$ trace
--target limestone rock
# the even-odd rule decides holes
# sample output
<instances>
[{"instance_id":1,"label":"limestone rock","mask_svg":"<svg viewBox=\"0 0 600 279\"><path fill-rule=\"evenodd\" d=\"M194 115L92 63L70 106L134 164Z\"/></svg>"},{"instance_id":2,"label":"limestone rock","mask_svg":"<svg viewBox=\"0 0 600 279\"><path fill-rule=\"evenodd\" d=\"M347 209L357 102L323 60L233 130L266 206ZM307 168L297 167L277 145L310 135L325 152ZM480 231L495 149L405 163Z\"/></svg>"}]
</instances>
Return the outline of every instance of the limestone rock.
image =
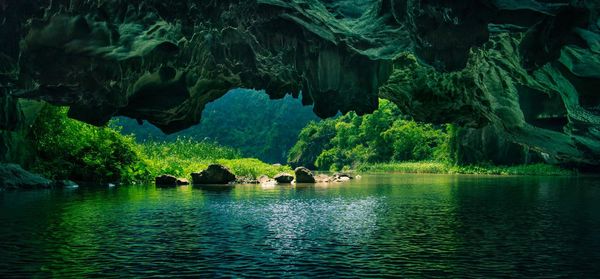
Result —
<instances>
[{"instance_id":1,"label":"limestone rock","mask_svg":"<svg viewBox=\"0 0 600 279\"><path fill-rule=\"evenodd\" d=\"M162 175L160 176L155 178L155 182L156 186L163 187L173 187L181 185L189 185L189 181L187 179L179 178L176 177L171 175Z\"/></svg>"},{"instance_id":2,"label":"limestone rock","mask_svg":"<svg viewBox=\"0 0 600 279\"><path fill-rule=\"evenodd\" d=\"M332 182L332 177L324 174L320 174L315 177L315 181L318 183L327 183Z\"/></svg>"},{"instance_id":3,"label":"limestone rock","mask_svg":"<svg viewBox=\"0 0 600 279\"><path fill-rule=\"evenodd\" d=\"M287 184L291 183L294 179L295 178L291 175L286 173L281 173L274 176L274 179L277 183L282 184Z\"/></svg>"},{"instance_id":4,"label":"limestone rock","mask_svg":"<svg viewBox=\"0 0 600 279\"><path fill-rule=\"evenodd\" d=\"M193 184L227 184L235 181L236 177L229 169L224 166L216 164L212 164L206 169L199 173L191 173Z\"/></svg>"},{"instance_id":5,"label":"limestone rock","mask_svg":"<svg viewBox=\"0 0 600 279\"><path fill-rule=\"evenodd\" d=\"M304 167L299 167L295 169L295 179L296 183L316 183L315 178L312 172L308 169Z\"/></svg>"},{"instance_id":6,"label":"limestone rock","mask_svg":"<svg viewBox=\"0 0 600 279\"><path fill-rule=\"evenodd\" d=\"M235 182L235 183L240 184L258 184L259 182L259 180L250 178L248 177L238 177Z\"/></svg>"},{"instance_id":7,"label":"limestone rock","mask_svg":"<svg viewBox=\"0 0 600 279\"><path fill-rule=\"evenodd\" d=\"M474 130L488 126L501 127L494 136L548 155L553 163L600 166L600 99L597 93L600 64L600 4L596 1L520 1L458 0L454 1L328 0L222 0L204 4L191 0L159 1L133 1L109 0L99 1L41 0L37 1L4 1L7 12L0 14L0 98L27 98L70 107L69 116L96 125L106 124L111 117L121 115L148 121L170 134L198 123L206 104L224 95L228 90L241 87L265 89L271 98L280 98L289 92L307 105L313 105L317 116L327 117L353 110L360 114L375 111L380 95L395 102L404 113L417 120L432 123L454 123ZM13 129L14 110L0 102L11 113L0 117L0 129Z\"/></svg>"},{"instance_id":8,"label":"limestone rock","mask_svg":"<svg viewBox=\"0 0 600 279\"><path fill-rule=\"evenodd\" d=\"M333 178L337 180L342 179L346 179L347 177L347 180L353 179L354 177L347 173L339 172L333 174Z\"/></svg>"},{"instance_id":9,"label":"limestone rock","mask_svg":"<svg viewBox=\"0 0 600 279\"><path fill-rule=\"evenodd\" d=\"M79 185L73 181L69 180L58 180L60 181L55 181L54 184L55 187L74 188L80 187L79 186Z\"/></svg>"},{"instance_id":10,"label":"limestone rock","mask_svg":"<svg viewBox=\"0 0 600 279\"><path fill-rule=\"evenodd\" d=\"M176 182L178 186L179 185L189 185L190 183L188 179L180 178L178 178Z\"/></svg>"},{"instance_id":11,"label":"limestone rock","mask_svg":"<svg viewBox=\"0 0 600 279\"><path fill-rule=\"evenodd\" d=\"M21 168L21 166L14 164L0 164L0 190L7 189L30 189L49 188L53 185L51 181L38 175L29 172Z\"/></svg>"},{"instance_id":12,"label":"limestone rock","mask_svg":"<svg viewBox=\"0 0 600 279\"><path fill-rule=\"evenodd\" d=\"M273 181L272 179L265 175L262 175L258 177L257 180L259 183L264 184L262 183L267 183Z\"/></svg>"}]
</instances>

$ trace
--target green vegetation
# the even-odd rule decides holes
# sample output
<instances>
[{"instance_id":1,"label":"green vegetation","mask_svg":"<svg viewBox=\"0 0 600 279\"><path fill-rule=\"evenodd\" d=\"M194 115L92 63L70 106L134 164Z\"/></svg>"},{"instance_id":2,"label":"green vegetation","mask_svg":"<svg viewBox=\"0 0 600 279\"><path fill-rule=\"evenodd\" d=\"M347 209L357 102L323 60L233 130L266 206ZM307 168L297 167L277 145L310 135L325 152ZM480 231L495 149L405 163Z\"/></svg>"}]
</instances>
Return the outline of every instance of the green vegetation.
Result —
<instances>
[{"instance_id":1,"label":"green vegetation","mask_svg":"<svg viewBox=\"0 0 600 279\"><path fill-rule=\"evenodd\" d=\"M208 142L198 142L190 139L180 138L172 142L148 142L141 144L136 143L133 136L123 136L116 128L104 127L95 127L66 117L66 109L48 106L44 108L31 128L29 138L38 157L30 169L53 179L70 179L78 181L110 182L121 181L148 181L161 174L170 174L182 177L188 177L190 173L200 171L213 163L218 163L229 167L235 175L253 178L263 174L272 175L281 172L291 171L290 167L266 164L256 159L241 158L241 153L235 149L224 147Z\"/></svg>"},{"instance_id":2,"label":"green vegetation","mask_svg":"<svg viewBox=\"0 0 600 279\"><path fill-rule=\"evenodd\" d=\"M221 98L207 105L202 114L201 124L171 135L165 135L157 128L148 123L140 125L134 120L126 118L119 118L111 125L121 127L124 134L134 134L138 142L157 141L173 142L180 138L188 138L198 141L204 141L208 140L240 150L241 156L257 158L266 162L277 163L285 163L287 156L287 152L295 143L300 131L309 121L317 119L310 106L302 106L300 100L287 96L278 100L270 100L268 95L260 91L241 89L231 91Z\"/></svg>"},{"instance_id":3,"label":"green vegetation","mask_svg":"<svg viewBox=\"0 0 600 279\"><path fill-rule=\"evenodd\" d=\"M31 168L33 171L53 179L70 179L80 181L98 181L102 182L117 181L123 178L132 179L142 178L148 174L144 169L141 155L136 148L133 138L122 135L116 131L108 128L100 128L92 126L67 118L65 108L58 108L47 105L43 108L30 130L30 139L37 157Z\"/></svg>"},{"instance_id":4,"label":"green vegetation","mask_svg":"<svg viewBox=\"0 0 600 279\"><path fill-rule=\"evenodd\" d=\"M182 137L169 141L145 141L137 144L133 135L123 135L115 125L99 128L68 118L66 109L47 105L41 111L39 116L32 126L28 138L32 145L37 159L29 169L52 179L69 179L77 181L110 182L148 181L161 174L168 174L189 178L190 173L201 171L211 164L218 163L230 168L236 175L254 178L264 174L271 176L281 172L291 172L291 167L267 164L257 159L243 158L244 154L237 149L223 146L215 142ZM291 164L330 170L352 169L369 172L444 173L533 175L571 175L571 171L543 164L520 166L456 166L452 160L451 150L453 126L449 125L434 126L403 119L398 110L393 104L382 100L380 108L371 115L359 116L353 113L319 122L310 122L300 133L298 142L289 151L289 160Z\"/></svg>"},{"instance_id":5,"label":"green vegetation","mask_svg":"<svg viewBox=\"0 0 600 279\"><path fill-rule=\"evenodd\" d=\"M384 163L365 165L360 166L359 170L367 172L389 172L412 173L452 174L476 174L499 175L533 175L556 176L563 176L574 175L573 171L550 165L544 164L537 164L510 166L494 166L490 165L480 166L459 166L446 163L434 162L402 162L398 163Z\"/></svg>"},{"instance_id":6,"label":"green vegetation","mask_svg":"<svg viewBox=\"0 0 600 279\"><path fill-rule=\"evenodd\" d=\"M455 127L451 125L434 125L418 123L411 120L404 119L395 105L387 100L380 100L380 108L370 115L359 116L352 112L340 117L319 122L311 122L300 132L298 141L289 152L288 162L293 165L303 165L331 171L352 169L367 172L439 173L513 175L572 175L572 171L544 164L537 164L514 166L496 166L489 164L478 166L459 166L455 164L453 151L451 147L455 140Z\"/></svg>"},{"instance_id":7,"label":"green vegetation","mask_svg":"<svg viewBox=\"0 0 600 279\"><path fill-rule=\"evenodd\" d=\"M410 120L403 119L397 107L388 101L380 99L380 107L373 114L360 116L352 112L335 119L329 119L318 123L313 122L300 132L298 143L291 149L288 161L295 165L311 165L313 161L315 167L325 170L358 169L361 165L395 161L413 161L434 160L448 163L450 156L450 137L452 126L448 125L436 126L428 124L420 124Z\"/></svg>"},{"instance_id":8,"label":"green vegetation","mask_svg":"<svg viewBox=\"0 0 600 279\"><path fill-rule=\"evenodd\" d=\"M193 172L197 172L206 168L211 164L216 163L221 164L229 168L232 172L238 176L244 176L250 178L255 178L261 175L266 175L273 176L281 172L291 172L290 168L286 166L276 166L265 163L257 159L249 158L242 158L240 152L235 149L221 146L215 143L203 142L198 142L188 138L180 138L172 142L158 142L148 141L139 145L141 149L146 166L152 174L169 174L181 177L186 177Z\"/></svg>"}]
</instances>

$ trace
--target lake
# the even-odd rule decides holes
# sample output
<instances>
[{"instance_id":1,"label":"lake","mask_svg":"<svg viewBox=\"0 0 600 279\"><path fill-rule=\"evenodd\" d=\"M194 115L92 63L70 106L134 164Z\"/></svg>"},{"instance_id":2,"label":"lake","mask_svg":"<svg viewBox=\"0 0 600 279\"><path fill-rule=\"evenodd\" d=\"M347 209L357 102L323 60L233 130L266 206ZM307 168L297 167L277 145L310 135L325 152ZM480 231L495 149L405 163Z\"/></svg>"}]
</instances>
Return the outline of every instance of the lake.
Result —
<instances>
[{"instance_id":1,"label":"lake","mask_svg":"<svg viewBox=\"0 0 600 279\"><path fill-rule=\"evenodd\" d=\"M0 193L0 277L150 277L154 276L237 277L379 277L391 276L414 277L564 277L600 277L600 177L520 177L382 174L370 175L344 184L281 186L239 185L232 187L185 187L162 189L153 186L83 187L72 189L8 192Z\"/></svg>"}]
</instances>

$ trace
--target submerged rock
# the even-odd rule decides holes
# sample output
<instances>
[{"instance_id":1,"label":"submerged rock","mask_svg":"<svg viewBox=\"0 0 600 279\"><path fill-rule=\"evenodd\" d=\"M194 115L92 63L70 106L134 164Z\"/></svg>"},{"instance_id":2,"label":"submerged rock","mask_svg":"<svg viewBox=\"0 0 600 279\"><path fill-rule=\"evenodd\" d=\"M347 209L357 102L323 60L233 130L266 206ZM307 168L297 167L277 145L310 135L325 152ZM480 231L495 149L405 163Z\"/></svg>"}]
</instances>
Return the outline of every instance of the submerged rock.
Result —
<instances>
[{"instance_id":1,"label":"submerged rock","mask_svg":"<svg viewBox=\"0 0 600 279\"><path fill-rule=\"evenodd\" d=\"M348 180L353 179L353 178L350 174L338 172L333 174L333 178L336 180L345 179L343 180Z\"/></svg>"},{"instance_id":2,"label":"submerged rock","mask_svg":"<svg viewBox=\"0 0 600 279\"><path fill-rule=\"evenodd\" d=\"M344 177L340 177L334 178L334 182L345 182L350 180L350 178L346 176L342 176Z\"/></svg>"},{"instance_id":3,"label":"submerged rock","mask_svg":"<svg viewBox=\"0 0 600 279\"><path fill-rule=\"evenodd\" d=\"M240 184L257 184L260 182L256 179L255 179L247 177L238 177L235 182L235 183Z\"/></svg>"},{"instance_id":4,"label":"submerged rock","mask_svg":"<svg viewBox=\"0 0 600 279\"><path fill-rule=\"evenodd\" d=\"M173 187L181 185L189 185L189 181L187 179L179 178L176 177L171 175L162 175L158 177L156 177L155 182L156 186L163 187Z\"/></svg>"},{"instance_id":5,"label":"submerged rock","mask_svg":"<svg viewBox=\"0 0 600 279\"><path fill-rule=\"evenodd\" d=\"M275 180L270 178L266 175L261 175L261 176L257 178L258 183L263 184L270 183L274 183L275 181Z\"/></svg>"},{"instance_id":6,"label":"submerged rock","mask_svg":"<svg viewBox=\"0 0 600 279\"><path fill-rule=\"evenodd\" d=\"M177 185L189 185L190 183L188 179L180 178L178 178L177 181Z\"/></svg>"},{"instance_id":7,"label":"submerged rock","mask_svg":"<svg viewBox=\"0 0 600 279\"><path fill-rule=\"evenodd\" d=\"M314 176L312 172L308 169L304 167L299 167L295 169L296 184L297 183L315 183L316 181Z\"/></svg>"},{"instance_id":8,"label":"submerged rock","mask_svg":"<svg viewBox=\"0 0 600 279\"><path fill-rule=\"evenodd\" d=\"M177 179L175 176L169 175L162 175L160 176L155 178L155 182L156 186L176 186Z\"/></svg>"},{"instance_id":9,"label":"submerged rock","mask_svg":"<svg viewBox=\"0 0 600 279\"><path fill-rule=\"evenodd\" d=\"M329 176L324 174L320 174L315 177L315 181L318 183L328 183L332 181L332 177Z\"/></svg>"},{"instance_id":10,"label":"submerged rock","mask_svg":"<svg viewBox=\"0 0 600 279\"><path fill-rule=\"evenodd\" d=\"M191 173L193 184L227 184L235 181L236 177L229 169L224 166L217 164L213 164L206 169L199 173Z\"/></svg>"},{"instance_id":11,"label":"submerged rock","mask_svg":"<svg viewBox=\"0 0 600 279\"><path fill-rule=\"evenodd\" d=\"M291 183L294 179L295 178L291 175L286 173L279 173L281 174L277 174L274 178L274 180L281 184L287 184Z\"/></svg>"},{"instance_id":12,"label":"submerged rock","mask_svg":"<svg viewBox=\"0 0 600 279\"><path fill-rule=\"evenodd\" d=\"M23 169L20 165L14 164L0 164L0 190L5 189L29 189L50 188L53 184L51 180L47 179L36 174L31 173Z\"/></svg>"},{"instance_id":13,"label":"submerged rock","mask_svg":"<svg viewBox=\"0 0 600 279\"><path fill-rule=\"evenodd\" d=\"M58 180L60 181L55 181L54 184L55 187L74 188L80 187L79 186L77 183L70 180Z\"/></svg>"}]
</instances>

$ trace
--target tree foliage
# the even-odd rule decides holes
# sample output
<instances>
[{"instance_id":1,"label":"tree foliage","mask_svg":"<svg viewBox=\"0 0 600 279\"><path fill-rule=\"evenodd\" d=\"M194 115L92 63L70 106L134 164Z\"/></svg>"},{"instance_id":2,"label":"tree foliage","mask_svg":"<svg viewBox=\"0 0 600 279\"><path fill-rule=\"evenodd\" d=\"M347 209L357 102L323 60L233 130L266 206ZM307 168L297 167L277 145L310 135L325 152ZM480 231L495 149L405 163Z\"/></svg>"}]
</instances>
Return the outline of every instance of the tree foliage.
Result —
<instances>
[{"instance_id":1,"label":"tree foliage","mask_svg":"<svg viewBox=\"0 0 600 279\"><path fill-rule=\"evenodd\" d=\"M394 161L412 161L433 160L448 161L450 157L450 135L449 130L453 128L448 125L436 126L414 122L403 118L398 109L393 103L381 99L379 109L369 115L359 116L355 113L351 112L335 119L330 119L320 122L312 122L300 132L298 142L292 148L289 154L288 161L294 165L313 165L318 168L327 170L331 169L336 170L347 168L356 168L363 164L370 164Z\"/></svg>"},{"instance_id":2,"label":"tree foliage","mask_svg":"<svg viewBox=\"0 0 600 279\"><path fill-rule=\"evenodd\" d=\"M28 136L34 148L36 159L32 167L34 171L54 179L69 179L81 181L109 182L121 180L125 176L142 176L146 173L139 172L141 163L140 154L136 151L134 138L121 135L118 131L108 128L100 128L70 119L66 115L67 109L46 105L41 111L31 128Z\"/></svg>"}]
</instances>

